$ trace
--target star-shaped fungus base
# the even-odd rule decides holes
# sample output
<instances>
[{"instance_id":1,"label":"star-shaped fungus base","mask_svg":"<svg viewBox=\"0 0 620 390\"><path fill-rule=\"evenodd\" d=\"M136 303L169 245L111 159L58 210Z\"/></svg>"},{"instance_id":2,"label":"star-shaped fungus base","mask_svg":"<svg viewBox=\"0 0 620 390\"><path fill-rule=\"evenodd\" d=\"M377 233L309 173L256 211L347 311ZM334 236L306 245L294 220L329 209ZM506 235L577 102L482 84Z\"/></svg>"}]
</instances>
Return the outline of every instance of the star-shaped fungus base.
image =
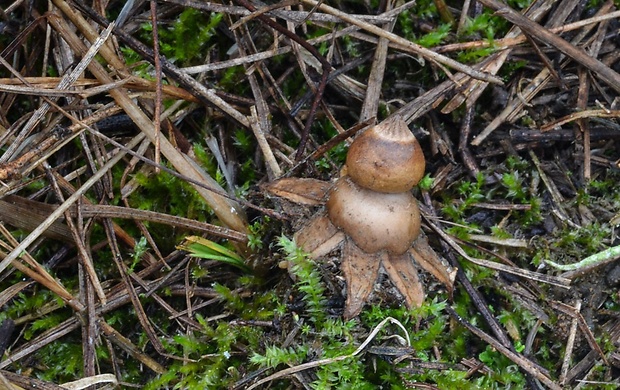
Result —
<instances>
[{"instance_id":1,"label":"star-shaped fungus base","mask_svg":"<svg viewBox=\"0 0 620 390\"><path fill-rule=\"evenodd\" d=\"M456 271L447 266L430 246L424 233L420 233L414 241L408 244L407 249L401 253L394 253L384 248L370 253L360 248L360 244L342 229L334 224L324 209L316 215L300 230L295 235L295 242L314 258L321 258L342 244L341 259L341 269L345 277L347 294L344 314L344 318L352 318L359 314L372 291L382 266L392 283L403 296L408 308L419 307L425 299L424 289L418 277L418 265L430 273L447 287L450 294L452 290ZM311 179L285 178L269 184L265 187L269 192L296 203L308 205L322 205L328 199L332 183Z\"/></svg>"}]
</instances>

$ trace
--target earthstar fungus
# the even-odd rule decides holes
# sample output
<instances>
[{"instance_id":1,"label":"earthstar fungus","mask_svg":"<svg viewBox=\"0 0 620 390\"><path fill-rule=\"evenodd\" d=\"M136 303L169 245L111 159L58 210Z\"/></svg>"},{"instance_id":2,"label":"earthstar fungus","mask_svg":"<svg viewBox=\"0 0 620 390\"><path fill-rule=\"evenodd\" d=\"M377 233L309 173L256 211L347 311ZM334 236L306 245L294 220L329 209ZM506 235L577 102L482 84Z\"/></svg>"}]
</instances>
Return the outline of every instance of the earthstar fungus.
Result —
<instances>
[{"instance_id":1,"label":"earthstar fungus","mask_svg":"<svg viewBox=\"0 0 620 390\"><path fill-rule=\"evenodd\" d=\"M270 192L298 203L311 204L321 204L316 194L322 192L326 198L326 210L319 213L294 235L296 243L316 258L325 255L342 243L341 269L347 284L347 296L344 313L346 319L358 315L371 292L382 266L389 278L404 298L406 305L410 308L420 306L424 300L424 290L418 277L417 264L432 274L451 291L456 271L450 270L428 244L420 229L421 222L419 207L410 190L424 177L425 161L420 145L402 118L396 116L387 119L359 135L350 146L342 176L326 191L325 182L309 179L283 179L270 184L267 188ZM314 200L306 198L303 193L314 193ZM315 191L307 191L310 186Z\"/></svg>"}]
</instances>

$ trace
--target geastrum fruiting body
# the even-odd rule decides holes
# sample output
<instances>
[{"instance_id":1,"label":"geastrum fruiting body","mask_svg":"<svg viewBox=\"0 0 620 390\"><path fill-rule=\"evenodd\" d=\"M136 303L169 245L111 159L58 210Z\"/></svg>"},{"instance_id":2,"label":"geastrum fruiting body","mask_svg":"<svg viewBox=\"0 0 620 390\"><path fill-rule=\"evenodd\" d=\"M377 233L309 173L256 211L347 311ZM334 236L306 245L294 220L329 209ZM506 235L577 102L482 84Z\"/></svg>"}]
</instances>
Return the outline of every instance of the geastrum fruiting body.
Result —
<instances>
[{"instance_id":1,"label":"geastrum fruiting body","mask_svg":"<svg viewBox=\"0 0 620 390\"><path fill-rule=\"evenodd\" d=\"M314 199L318 202L326 195L326 210L317 215L295 235L295 242L315 258L325 255L343 242L341 268L347 284L347 295L344 316L350 318L358 315L372 290L382 265L390 280L403 296L406 304L409 308L421 305L425 295L418 277L417 264L432 274L451 290L455 272L449 270L420 233L421 218L417 202L410 191L424 176L425 161L420 145L401 117L394 117L374 126L357 137L350 147L343 174L328 190L324 182L302 179L284 179L269 186L268 190L277 195L302 203L312 204Z\"/></svg>"}]
</instances>

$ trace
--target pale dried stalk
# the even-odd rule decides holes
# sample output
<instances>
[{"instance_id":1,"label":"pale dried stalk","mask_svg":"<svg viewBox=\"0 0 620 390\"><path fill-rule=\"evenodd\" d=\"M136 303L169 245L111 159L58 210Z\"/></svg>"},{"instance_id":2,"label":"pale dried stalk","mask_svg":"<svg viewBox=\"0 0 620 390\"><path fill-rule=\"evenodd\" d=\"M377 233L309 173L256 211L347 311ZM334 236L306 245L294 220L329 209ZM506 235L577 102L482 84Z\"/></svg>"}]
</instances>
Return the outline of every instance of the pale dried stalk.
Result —
<instances>
[{"instance_id":1,"label":"pale dried stalk","mask_svg":"<svg viewBox=\"0 0 620 390\"><path fill-rule=\"evenodd\" d=\"M491 42L487 40L473 41L443 45L434 48L437 52L441 53L488 47L493 46L502 49L514 47L527 41L526 37L522 35L515 37L508 37L495 40ZM556 34L573 31L591 24L596 24L605 21L620 18L620 11L616 11L605 14L599 15L586 19L581 20L558 27L550 28L549 31Z\"/></svg>"},{"instance_id":2,"label":"pale dried stalk","mask_svg":"<svg viewBox=\"0 0 620 390\"><path fill-rule=\"evenodd\" d=\"M361 122L376 116L379 108L379 104L387 57L387 53L389 45L389 41L385 38L379 37L377 45L375 49L375 54L367 84L366 93L359 120ZM395 20L385 24L384 27L387 31L391 31L395 24ZM393 2L389 1L387 3L387 9L391 8Z\"/></svg>"},{"instance_id":3,"label":"pale dried stalk","mask_svg":"<svg viewBox=\"0 0 620 390\"><path fill-rule=\"evenodd\" d=\"M565 386L568 370L569 370L576 336L577 329L579 324L578 319L574 317L571 321L571 325L568 338L566 344L563 361L561 369L560 379L560 383ZM575 311L579 312L581 309L581 301L577 300L575 307Z\"/></svg>"},{"instance_id":4,"label":"pale dried stalk","mask_svg":"<svg viewBox=\"0 0 620 390\"><path fill-rule=\"evenodd\" d=\"M265 137L265 132L262 127L260 119L259 119L256 106L252 106L250 109L252 114L250 121L251 128L256 138L264 158L267 169L268 176L271 182L272 181L283 174L277 162L270 146Z\"/></svg>"}]
</instances>

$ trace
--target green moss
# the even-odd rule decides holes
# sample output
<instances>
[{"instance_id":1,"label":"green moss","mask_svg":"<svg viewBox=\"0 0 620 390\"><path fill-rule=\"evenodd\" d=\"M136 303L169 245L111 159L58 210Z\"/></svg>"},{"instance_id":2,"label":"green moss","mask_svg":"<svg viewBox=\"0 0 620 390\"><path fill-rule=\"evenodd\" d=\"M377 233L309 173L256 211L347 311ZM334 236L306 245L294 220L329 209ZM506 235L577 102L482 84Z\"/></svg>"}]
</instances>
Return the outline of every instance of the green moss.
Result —
<instances>
[{"instance_id":1,"label":"green moss","mask_svg":"<svg viewBox=\"0 0 620 390\"><path fill-rule=\"evenodd\" d=\"M80 342L73 342L65 339L61 341L55 341L41 348L37 352L37 357L40 362L46 369L42 371L38 375L40 379L56 383L62 383L79 379L83 376L83 366L82 347Z\"/></svg>"}]
</instances>

